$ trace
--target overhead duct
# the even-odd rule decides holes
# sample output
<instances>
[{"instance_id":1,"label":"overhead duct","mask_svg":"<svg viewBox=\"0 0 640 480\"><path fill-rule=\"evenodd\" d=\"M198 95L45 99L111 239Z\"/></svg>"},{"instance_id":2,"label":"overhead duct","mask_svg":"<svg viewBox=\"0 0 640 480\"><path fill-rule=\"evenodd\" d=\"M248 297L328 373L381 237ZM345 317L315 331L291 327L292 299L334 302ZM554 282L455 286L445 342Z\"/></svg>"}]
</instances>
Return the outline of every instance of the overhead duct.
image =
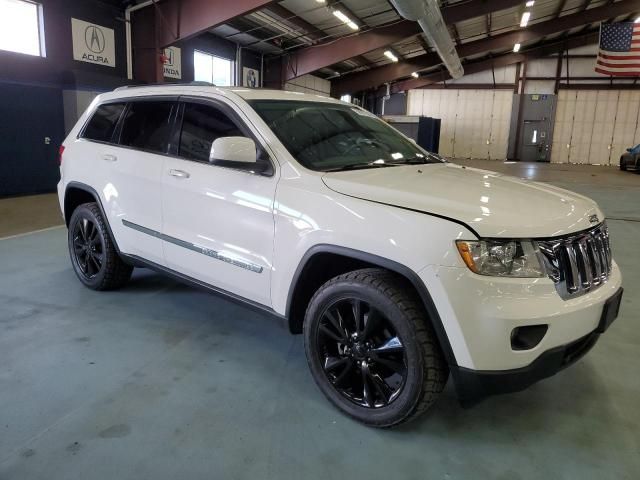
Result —
<instances>
[{"instance_id":1,"label":"overhead duct","mask_svg":"<svg viewBox=\"0 0 640 480\"><path fill-rule=\"evenodd\" d=\"M390 0L402 17L408 20L415 21L419 24L428 40L435 50L448 70L452 78L456 79L462 77L464 71L452 39L446 26L439 7L438 0Z\"/></svg>"}]
</instances>

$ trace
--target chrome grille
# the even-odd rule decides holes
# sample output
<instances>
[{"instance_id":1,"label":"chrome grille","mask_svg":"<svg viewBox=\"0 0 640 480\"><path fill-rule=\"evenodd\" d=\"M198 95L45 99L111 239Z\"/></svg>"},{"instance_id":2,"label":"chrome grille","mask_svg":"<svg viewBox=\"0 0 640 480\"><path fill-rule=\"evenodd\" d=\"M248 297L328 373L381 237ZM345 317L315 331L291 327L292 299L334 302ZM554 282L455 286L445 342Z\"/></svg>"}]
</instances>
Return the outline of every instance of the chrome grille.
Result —
<instances>
[{"instance_id":1,"label":"chrome grille","mask_svg":"<svg viewBox=\"0 0 640 480\"><path fill-rule=\"evenodd\" d=\"M606 224L602 224L590 230L573 235L556 239L538 240L537 244L543 258L548 275L554 282L561 297L566 299L581 295L594 289L606 282L611 271L612 261L608 230Z\"/></svg>"}]
</instances>

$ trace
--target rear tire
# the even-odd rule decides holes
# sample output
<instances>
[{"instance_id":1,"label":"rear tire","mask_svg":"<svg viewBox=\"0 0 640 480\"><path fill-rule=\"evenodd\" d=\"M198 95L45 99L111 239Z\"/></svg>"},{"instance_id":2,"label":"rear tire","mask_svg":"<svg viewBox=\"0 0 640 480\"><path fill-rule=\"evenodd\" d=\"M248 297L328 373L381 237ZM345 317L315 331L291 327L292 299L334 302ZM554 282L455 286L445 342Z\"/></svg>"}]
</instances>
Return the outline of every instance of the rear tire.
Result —
<instances>
[{"instance_id":1,"label":"rear tire","mask_svg":"<svg viewBox=\"0 0 640 480\"><path fill-rule=\"evenodd\" d=\"M409 284L401 277L389 271L371 268L354 271L331 279L318 290L310 302L304 320L304 337L307 360L313 377L321 391L342 412L365 424L376 427L392 427L416 418L433 404L444 387L448 377L448 369L422 303Z\"/></svg>"},{"instance_id":2,"label":"rear tire","mask_svg":"<svg viewBox=\"0 0 640 480\"><path fill-rule=\"evenodd\" d=\"M68 246L72 265L79 280L87 287L94 290L111 290L121 288L130 278L133 268L123 262L119 256L99 207L96 203L84 203L75 209L70 219L68 233Z\"/></svg>"}]
</instances>

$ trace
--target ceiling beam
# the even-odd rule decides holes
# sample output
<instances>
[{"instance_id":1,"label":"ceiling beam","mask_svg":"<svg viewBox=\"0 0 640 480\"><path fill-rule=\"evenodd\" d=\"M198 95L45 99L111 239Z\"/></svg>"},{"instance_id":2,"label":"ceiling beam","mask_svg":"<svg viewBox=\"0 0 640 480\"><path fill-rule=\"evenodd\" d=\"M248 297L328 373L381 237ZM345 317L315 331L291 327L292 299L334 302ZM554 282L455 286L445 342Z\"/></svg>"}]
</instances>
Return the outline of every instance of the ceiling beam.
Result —
<instances>
[{"instance_id":1,"label":"ceiling beam","mask_svg":"<svg viewBox=\"0 0 640 480\"><path fill-rule=\"evenodd\" d=\"M419 26L416 22L404 20L394 24L369 30L363 33L346 36L336 40L298 50L292 53L289 58L289 63L297 67L287 73L288 80L349 59L409 38L422 32Z\"/></svg>"},{"instance_id":2,"label":"ceiling beam","mask_svg":"<svg viewBox=\"0 0 640 480\"><path fill-rule=\"evenodd\" d=\"M555 18L559 18L562 12L565 8L567 4L568 0L562 0L558 6L555 13Z\"/></svg>"},{"instance_id":3,"label":"ceiling beam","mask_svg":"<svg viewBox=\"0 0 640 480\"><path fill-rule=\"evenodd\" d=\"M309 22L298 16L291 11L279 4L275 3L264 9L268 15L276 15L277 19L289 27L297 31L297 38L306 37L314 41L322 41L330 36L325 32ZM283 68L285 72L285 76L290 76L295 79L298 75L291 71L292 67L286 60L283 64ZM367 64L368 60L361 56L356 56L351 59L359 66ZM354 16L359 24L363 23Z\"/></svg>"},{"instance_id":4,"label":"ceiling beam","mask_svg":"<svg viewBox=\"0 0 640 480\"><path fill-rule=\"evenodd\" d=\"M535 58L539 58L544 57L570 49L589 44L597 43L598 39L598 33L579 34L572 37L567 37L560 40L555 39L525 51L517 53L507 53L496 57L469 62L464 64L465 72L469 74L482 72L490 69L504 67ZM420 88L451 79L450 75L445 71L425 75L417 79L411 79L396 83L392 87L391 92L395 93L412 89Z\"/></svg>"},{"instance_id":5,"label":"ceiling beam","mask_svg":"<svg viewBox=\"0 0 640 480\"><path fill-rule=\"evenodd\" d=\"M589 9L582 12L566 15L559 18L533 24L526 28L512 31L475 41L461 44L457 48L460 58L496 51L502 51L512 48L515 43L523 43L541 39L548 35L599 21L626 13L640 11L640 0L622 0L613 4ZM442 62L437 55L427 54L414 57L407 61L390 64L360 72L345 75L341 78L332 82L332 95L337 96L347 93L352 93L375 87L401 78L410 76L413 71L417 71L436 66Z\"/></svg>"},{"instance_id":6,"label":"ceiling beam","mask_svg":"<svg viewBox=\"0 0 640 480\"><path fill-rule=\"evenodd\" d=\"M132 22L134 29L136 20L148 16L154 16L161 27L156 35L159 48L165 48L178 41L196 36L237 17L246 15L274 3L274 0L163 0L135 12Z\"/></svg>"},{"instance_id":7,"label":"ceiling beam","mask_svg":"<svg viewBox=\"0 0 640 480\"><path fill-rule=\"evenodd\" d=\"M274 3L266 8L267 12L275 15L286 25L290 27L301 31L301 36L305 36L315 41L321 40L326 38L327 34L302 18L296 15L292 12L278 3Z\"/></svg>"},{"instance_id":8,"label":"ceiling beam","mask_svg":"<svg viewBox=\"0 0 640 480\"><path fill-rule=\"evenodd\" d=\"M498 11L511 8L523 4L522 0L517 1L513 0L470 0L463 2L459 2L442 8L441 10L446 24L456 23L473 18L480 17Z\"/></svg>"},{"instance_id":9,"label":"ceiling beam","mask_svg":"<svg viewBox=\"0 0 640 480\"><path fill-rule=\"evenodd\" d=\"M236 0L232 2L225 0L164 0L155 3L139 10L132 12L131 21L132 33L133 67L134 78L143 82L160 83L164 81L163 70L160 58L163 49L179 41L201 34L214 27L229 21L234 18L245 15L271 4L274 0Z\"/></svg>"},{"instance_id":10,"label":"ceiling beam","mask_svg":"<svg viewBox=\"0 0 640 480\"><path fill-rule=\"evenodd\" d=\"M295 66L287 71L287 81L314 71L387 46L414 36L420 33L421 29L416 22L404 20L392 24L371 29L358 34L342 37L332 41L297 50L290 55L288 64ZM446 24L450 24L489 14L494 11L506 9L521 4L523 0L470 0L441 8L442 14Z\"/></svg>"}]
</instances>

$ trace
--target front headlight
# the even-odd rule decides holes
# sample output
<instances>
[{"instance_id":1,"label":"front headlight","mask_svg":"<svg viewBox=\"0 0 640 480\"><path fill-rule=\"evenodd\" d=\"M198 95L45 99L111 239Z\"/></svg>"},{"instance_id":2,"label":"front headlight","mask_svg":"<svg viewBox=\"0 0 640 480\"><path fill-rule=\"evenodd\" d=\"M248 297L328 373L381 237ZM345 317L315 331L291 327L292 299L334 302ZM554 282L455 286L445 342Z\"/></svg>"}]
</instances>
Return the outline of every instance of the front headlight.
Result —
<instances>
[{"instance_id":1,"label":"front headlight","mask_svg":"<svg viewBox=\"0 0 640 480\"><path fill-rule=\"evenodd\" d=\"M467 241L459 240L455 243L466 266L475 273L483 275L529 278L536 278L546 276L541 262L538 249L534 242L527 240L489 240Z\"/></svg>"}]
</instances>

